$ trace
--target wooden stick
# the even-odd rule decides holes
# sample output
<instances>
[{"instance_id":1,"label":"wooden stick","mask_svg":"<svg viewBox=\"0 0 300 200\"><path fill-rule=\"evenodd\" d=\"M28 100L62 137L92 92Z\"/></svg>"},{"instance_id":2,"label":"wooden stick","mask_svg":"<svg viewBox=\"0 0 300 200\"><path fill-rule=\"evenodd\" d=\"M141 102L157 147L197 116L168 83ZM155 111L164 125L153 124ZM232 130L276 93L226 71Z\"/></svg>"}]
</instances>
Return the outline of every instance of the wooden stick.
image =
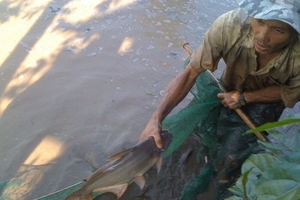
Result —
<instances>
[{"instance_id":1,"label":"wooden stick","mask_svg":"<svg viewBox=\"0 0 300 200\"><path fill-rule=\"evenodd\" d=\"M250 129L255 129L256 127L254 123L249 116L245 113L239 108L238 107L235 111L241 118ZM189 44L185 41L181 41L181 44L184 49L190 54L188 55L192 55L193 51ZM263 133L259 132L256 132L255 134L258 138L260 140L264 142L268 141L267 140L266 137ZM207 70L210 74L217 82L220 88L225 92L226 92L226 89L219 83L218 79L216 79L212 72L209 70Z\"/></svg>"}]
</instances>

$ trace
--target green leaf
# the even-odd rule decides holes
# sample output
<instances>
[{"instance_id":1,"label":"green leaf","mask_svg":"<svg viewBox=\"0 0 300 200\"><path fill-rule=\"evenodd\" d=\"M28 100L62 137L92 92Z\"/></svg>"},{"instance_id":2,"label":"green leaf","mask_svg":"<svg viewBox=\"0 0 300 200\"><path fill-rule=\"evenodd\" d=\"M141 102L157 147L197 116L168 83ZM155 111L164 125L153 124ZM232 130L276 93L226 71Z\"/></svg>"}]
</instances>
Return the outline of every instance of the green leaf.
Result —
<instances>
[{"instance_id":1,"label":"green leaf","mask_svg":"<svg viewBox=\"0 0 300 200\"><path fill-rule=\"evenodd\" d=\"M293 136L287 137L287 135L285 134L279 133L281 132L272 131L272 135L269 136L269 137L272 141L272 143L268 142L264 142L258 141L262 147L274 154L276 155L287 154L299 151L300 139L300 134L296 134Z\"/></svg>"},{"instance_id":2,"label":"green leaf","mask_svg":"<svg viewBox=\"0 0 300 200\"><path fill-rule=\"evenodd\" d=\"M244 198L247 199L248 199L247 190L248 175L251 173L252 169L248 170L250 171L245 172L243 176L242 177L242 181L244 192Z\"/></svg>"},{"instance_id":3,"label":"green leaf","mask_svg":"<svg viewBox=\"0 0 300 200\"><path fill-rule=\"evenodd\" d=\"M243 197L247 199L248 198L247 193L248 190L251 190L251 187L250 188L249 185L251 186L251 181L248 179L248 175L249 175L252 169L251 169L244 173L243 173L241 177L236 181L235 185L228 189L232 192L232 193L238 196ZM253 186L252 187L253 189Z\"/></svg>"},{"instance_id":4,"label":"green leaf","mask_svg":"<svg viewBox=\"0 0 300 200\"><path fill-rule=\"evenodd\" d=\"M252 197L249 199L264 199L262 200L275 199L277 200L282 199L282 200L289 199L299 199L298 196L300 196L300 173L299 175L300 168L300 164L296 163L283 162L281 159L266 155L258 155L260 154L251 156L252 162L248 163L246 167L251 167L254 160L256 168L254 167L248 175L246 175L250 177L252 172L254 172L253 176L257 178L254 187L253 182L248 180L247 185L247 197Z\"/></svg>"},{"instance_id":5,"label":"green leaf","mask_svg":"<svg viewBox=\"0 0 300 200\"><path fill-rule=\"evenodd\" d=\"M243 197L250 200L295 200L300 200L300 147L300 137L299 126L295 126L295 129L290 129L288 134L277 131L273 129L267 132L271 133L268 137L271 142L264 142L258 141L261 146L266 149L266 153L251 155L243 164L241 169L242 175L237 181L234 187L228 189L237 195L228 200L235 200L236 198ZM267 152L272 153L272 156ZM299 115L297 115L298 119Z\"/></svg>"},{"instance_id":6,"label":"green leaf","mask_svg":"<svg viewBox=\"0 0 300 200\"><path fill-rule=\"evenodd\" d=\"M267 199L267 197L274 197L271 199L278 199L276 200L283 199L281 200L290 199L299 199L300 193L300 180L299 169L300 169L298 164L292 164L287 164L275 166L272 169L268 170L268 173L263 174L255 190L256 195L260 197L266 197L262 199Z\"/></svg>"},{"instance_id":7,"label":"green leaf","mask_svg":"<svg viewBox=\"0 0 300 200\"><path fill-rule=\"evenodd\" d=\"M234 194L245 198L246 199L255 199L257 195L256 194L256 190L255 188L259 179L258 177L263 173L269 169L274 163L279 162L280 162L280 160L273 156L268 154L253 154L243 163L241 171L242 171L242 175L237 181L234 188L230 188L229 190Z\"/></svg>"},{"instance_id":8,"label":"green leaf","mask_svg":"<svg viewBox=\"0 0 300 200\"><path fill-rule=\"evenodd\" d=\"M285 155L281 157L284 161L292 163L299 164L300 166L300 151L292 153L291 153L287 155Z\"/></svg>"},{"instance_id":9,"label":"green leaf","mask_svg":"<svg viewBox=\"0 0 300 200\"><path fill-rule=\"evenodd\" d=\"M296 124L300 123L300 114L295 114L291 115L282 120L275 122L273 122L267 123L254 129L246 131L246 133L244 134L254 133L276 128L288 125Z\"/></svg>"},{"instance_id":10,"label":"green leaf","mask_svg":"<svg viewBox=\"0 0 300 200\"><path fill-rule=\"evenodd\" d=\"M280 161L277 157L267 154L253 154L243 163L242 168L242 173L244 173L250 170L252 170L252 175L256 176L261 174L271 167L276 162L280 162Z\"/></svg>"},{"instance_id":11,"label":"green leaf","mask_svg":"<svg viewBox=\"0 0 300 200\"><path fill-rule=\"evenodd\" d=\"M242 187L239 187L236 185L233 186L228 189L231 193L232 193L238 196L242 197L244 195L244 191ZM239 179L236 184L241 185L243 184L237 184L239 183Z\"/></svg>"}]
</instances>

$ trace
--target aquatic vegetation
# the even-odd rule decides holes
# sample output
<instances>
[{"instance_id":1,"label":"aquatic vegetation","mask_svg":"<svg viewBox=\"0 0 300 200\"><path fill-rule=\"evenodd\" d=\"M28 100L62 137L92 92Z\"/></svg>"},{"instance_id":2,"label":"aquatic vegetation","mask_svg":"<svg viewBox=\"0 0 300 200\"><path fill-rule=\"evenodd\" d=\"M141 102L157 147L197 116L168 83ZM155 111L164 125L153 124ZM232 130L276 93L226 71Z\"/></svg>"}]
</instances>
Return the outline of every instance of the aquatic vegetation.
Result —
<instances>
[{"instance_id":1,"label":"aquatic vegetation","mask_svg":"<svg viewBox=\"0 0 300 200\"><path fill-rule=\"evenodd\" d=\"M300 174L298 173L300 169L300 151L299 147L300 141L300 126L299 128L300 120L300 114L294 114L280 121L263 125L254 130L246 132L247 134L256 131L266 130L269 134L268 138L269 138L271 142L263 142L259 141L260 145L265 148L266 152L252 155L243 163L241 171L242 175L238 180L234 186L229 189L235 196L226 199L228 200L253 199L270 199L274 200L285 199L300 199ZM292 125L292 131L287 132L286 130L277 130L288 125Z\"/></svg>"}]
</instances>

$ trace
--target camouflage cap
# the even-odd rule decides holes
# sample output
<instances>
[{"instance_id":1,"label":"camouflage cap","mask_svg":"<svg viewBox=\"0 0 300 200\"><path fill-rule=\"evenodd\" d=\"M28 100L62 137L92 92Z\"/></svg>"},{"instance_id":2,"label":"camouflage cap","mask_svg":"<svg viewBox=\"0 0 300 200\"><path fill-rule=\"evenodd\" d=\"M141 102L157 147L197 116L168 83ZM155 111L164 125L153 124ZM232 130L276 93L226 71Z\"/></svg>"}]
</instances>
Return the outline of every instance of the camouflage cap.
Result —
<instances>
[{"instance_id":1,"label":"camouflage cap","mask_svg":"<svg viewBox=\"0 0 300 200\"><path fill-rule=\"evenodd\" d=\"M254 18L268 20L278 20L288 24L294 28L299 34L300 32L300 0L237 0L240 7L250 16Z\"/></svg>"}]
</instances>

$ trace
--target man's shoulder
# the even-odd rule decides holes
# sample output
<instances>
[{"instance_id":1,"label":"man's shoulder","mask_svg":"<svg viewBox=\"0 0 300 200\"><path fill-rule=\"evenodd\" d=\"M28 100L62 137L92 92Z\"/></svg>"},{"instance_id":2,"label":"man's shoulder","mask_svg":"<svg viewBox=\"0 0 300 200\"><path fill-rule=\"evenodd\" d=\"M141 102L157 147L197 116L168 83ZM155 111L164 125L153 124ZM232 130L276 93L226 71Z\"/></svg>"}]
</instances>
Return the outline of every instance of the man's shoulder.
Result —
<instances>
[{"instance_id":1,"label":"man's shoulder","mask_svg":"<svg viewBox=\"0 0 300 200\"><path fill-rule=\"evenodd\" d=\"M220 39L220 40L223 45L223 47L227 46L230 50L233 44L234 46L240 39L240 42L248 35L251 28L250 24L251 18L240 8L229 11L223 14L216 20L212 26L211 30L209 31L209 35L214 37L216 40ZM220 37L216 37L216 35L219 35Z\"/></svg>"},{"instance_id":2,"label":"man's shoulder","mask_svg":"<svg viewBox=\"0 0 300 200\"><path fill-rule=\"evenodd\" d=\"M297 56L300 60L300 36L298 36L298 39L293 46L293 51Z\"/></svg>"},{"instance_id":3,"label":"man's shoulder","mask_svg":"<svg viewBox=\"0 0 300 200\"><path fill-rule=\"evenodd\" d=\"M298 71L300 74L300 67L299 69L300 63L300 39L299 37L298 42L297 40L293 46L290 56L292 56L288 59L290 60L294 60L291 62L294 63L293 66L294 70Z\"/></svg>"},{"instance_id":4,"label":"man's shoulder","mask_svg":"<svg viewBox=\"0 0 300 200\"><path fill-rule=\"evenodd\" d=\"M225 13L220 16L216 21L217 24L219 20L220 23L226 23L226 26L237 26L241 27L248 26L250 25L251 17L248 16L243 9L239 8L232 10Z\"/></svg>"}]
</instances>

